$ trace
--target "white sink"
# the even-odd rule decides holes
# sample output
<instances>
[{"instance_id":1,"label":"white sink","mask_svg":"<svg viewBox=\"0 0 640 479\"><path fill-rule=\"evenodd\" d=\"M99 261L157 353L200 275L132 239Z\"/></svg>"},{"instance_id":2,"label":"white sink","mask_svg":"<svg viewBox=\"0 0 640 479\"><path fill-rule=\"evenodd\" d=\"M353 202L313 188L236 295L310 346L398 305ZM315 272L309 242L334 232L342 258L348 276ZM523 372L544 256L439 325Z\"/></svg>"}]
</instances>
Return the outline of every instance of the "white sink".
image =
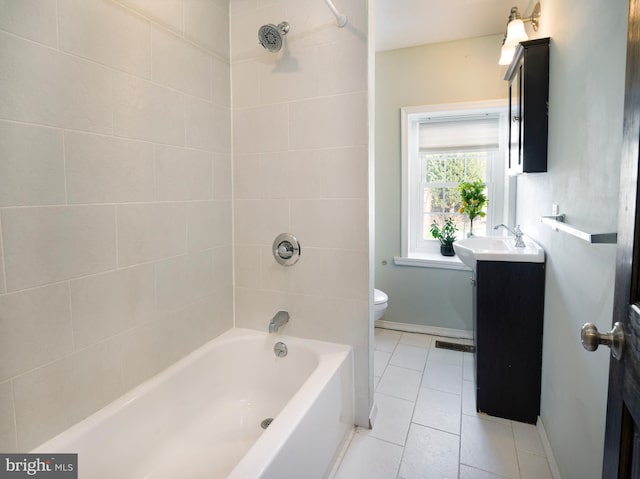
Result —
<instances>
[{"instance_id":1,"label":"white sink","mask_svg":"<svg viewBox=\"0 0 640 479\"><path fill-rule=\"evenodd\" d=\"M475 271L477 261L533 262L537 263L541 263L545 261L544 251L542 247L528 237L523 237L526 246L522 248L515 247L515 237L494 237L474 236L472 237L458 240L453 243L454 250L461 261Z\"/></svg>"}]
</instances>

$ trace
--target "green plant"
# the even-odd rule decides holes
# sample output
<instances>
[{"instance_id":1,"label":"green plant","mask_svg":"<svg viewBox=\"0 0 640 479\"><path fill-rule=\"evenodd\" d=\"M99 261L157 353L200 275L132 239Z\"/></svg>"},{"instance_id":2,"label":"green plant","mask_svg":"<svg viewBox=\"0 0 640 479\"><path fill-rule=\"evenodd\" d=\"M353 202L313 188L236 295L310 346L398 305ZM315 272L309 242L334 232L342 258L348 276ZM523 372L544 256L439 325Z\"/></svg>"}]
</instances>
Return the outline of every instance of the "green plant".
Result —
<instances>
[{"instance_id":1,"label":"green plant","mask_svg":"<svg viewBox=\"0 0 640 479\"><path fill-rule=\"evenodd\" d=\"M451 247L456 238L456 228L452 217L448 217L444 222L443 226L440 227L435 218L433 221L430 228L430 231L433 237L439 240L442 245Z\"/></svg>"},{"instance_id":2,"label":"green plant","mask_svg":"<svg viewBox=\"0 0 640 479\"><path fill-rule=\"evenodd\" d=\"M482 210L488 203L488 199L484 191L485 189L485 185L482 181L478 180L477 181L465 182L461 182L459 185L459 189L462 200L462 206L460 209L460 213L466 213L471 221L478 216L485 217L486 213Z\"/></svg>"}]
</instances>

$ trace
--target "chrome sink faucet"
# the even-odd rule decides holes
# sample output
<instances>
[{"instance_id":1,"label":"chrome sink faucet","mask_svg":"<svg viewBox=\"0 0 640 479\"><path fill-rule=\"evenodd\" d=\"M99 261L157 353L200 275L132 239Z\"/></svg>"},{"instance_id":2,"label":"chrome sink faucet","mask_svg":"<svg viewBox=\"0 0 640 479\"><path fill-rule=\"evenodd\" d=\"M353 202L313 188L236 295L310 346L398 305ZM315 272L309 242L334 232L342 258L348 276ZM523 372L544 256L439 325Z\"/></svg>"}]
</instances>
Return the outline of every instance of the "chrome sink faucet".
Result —
<instances>
[{"instance_id":1,"label":"chrome sink faucet","mask_svg":"<svg viewBox=\"0 0 640 479\"><path fill-rule=\"evenodd\" d=\"M269 327L269 333L273 333L278 331L284 324L288 323L290 316L288 312L282 310L277 312L275 316L270 320Z\"/></svg>"},{"instance_id":2,"label":"chrome sink faucet","mask_svg":"<svg viewBox=\"0 0 640 479\"><path fill-rule=\"evenodd\" d=\"M520 228L520 225L517 225L515 229L512 229L508 226L504 224L499 224L494 227L494 230L498 230L501 227L505 228L505 229L515 236L516 241L515 242L515 247L522 248L526 246L522 238L523 237L523 233Z\"/></svg>"}]
</instances>

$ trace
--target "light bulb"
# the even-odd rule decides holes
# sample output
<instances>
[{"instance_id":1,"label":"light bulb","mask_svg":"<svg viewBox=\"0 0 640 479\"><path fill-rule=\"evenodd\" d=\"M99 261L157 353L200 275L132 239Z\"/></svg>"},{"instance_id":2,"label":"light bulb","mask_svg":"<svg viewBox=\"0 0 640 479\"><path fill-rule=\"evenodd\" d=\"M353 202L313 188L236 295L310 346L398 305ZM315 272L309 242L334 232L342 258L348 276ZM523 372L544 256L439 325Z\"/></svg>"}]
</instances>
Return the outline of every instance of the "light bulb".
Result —
<instances>
[{"instance_id":1,"label":"light bulb","mask_svg":"<svg viewBox=\"0 0 640 479\"><path fill-rule=\"evenodd\" d=\"M505 46L517 46L520 42L528 40L528 36L525 31L524 22L520 19L510 21L507 27L507 36L505 42Z\"/></svg>"},{"instance_id":2,"label":"light bulb","mask_svg":"<svg viewBox=\"0 0 640 479\"><path fill-rule=\"evenodd\" d=\"M509 65L512 60L516 50L516 46L509 46L505 43L501 49L501 53L499 61L499 65Z\"/></svg>"}]
</instances>

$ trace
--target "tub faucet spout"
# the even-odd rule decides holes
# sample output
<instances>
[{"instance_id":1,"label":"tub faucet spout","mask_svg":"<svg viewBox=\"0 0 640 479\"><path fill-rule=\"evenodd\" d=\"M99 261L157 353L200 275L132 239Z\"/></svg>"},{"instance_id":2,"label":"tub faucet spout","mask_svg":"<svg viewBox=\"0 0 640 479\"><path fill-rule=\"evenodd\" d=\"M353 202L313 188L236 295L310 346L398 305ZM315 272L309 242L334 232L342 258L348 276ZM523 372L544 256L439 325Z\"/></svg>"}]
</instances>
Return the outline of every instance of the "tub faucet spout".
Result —
<instances>
[{"instance_id":1,"label":"tub faucet spout","mask_svg":"<svg viewBox=\"0 0 640 479\"><path fill-rule=\"evenodd\" d=\"M515 247L522 248L526 246L522 238L523 237L523 233L521 230L519 225L517 225L515 229L511 229L511 228L504 224L499 224L494 227L494 231L501 227L505 228L508 231L515 236L516 241L515 243Z\"/></svg>"},{"instance_id":2,"label":"tub faucet spout","mask_svg":"<svg viewBox=\"0 0 640 479\"><path fill-rule=\"evenodd\" d=\"M269 333L273 333L278 331L281 327L289 321L290 316L287 311L278 311L274 317L271 320L269 324Z\"/></svg>"}]
</instances>

